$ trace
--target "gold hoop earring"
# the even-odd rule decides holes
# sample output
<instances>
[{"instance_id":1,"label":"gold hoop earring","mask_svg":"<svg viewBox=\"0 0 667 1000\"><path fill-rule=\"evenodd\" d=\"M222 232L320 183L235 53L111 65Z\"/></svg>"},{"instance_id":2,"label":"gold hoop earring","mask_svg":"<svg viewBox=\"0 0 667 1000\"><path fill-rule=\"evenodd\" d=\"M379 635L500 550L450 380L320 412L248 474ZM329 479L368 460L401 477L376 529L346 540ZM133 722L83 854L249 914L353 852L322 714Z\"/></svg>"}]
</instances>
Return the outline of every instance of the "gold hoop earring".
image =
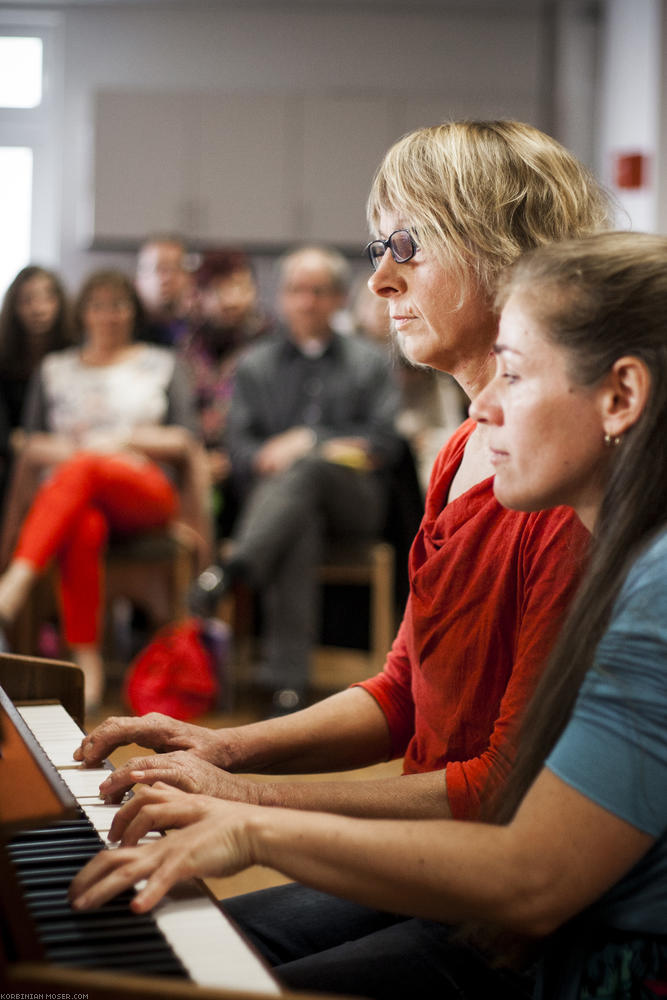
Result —
<instances>
[{"instance_id":1,"label":"gold hoop earring","mask_svg":"<svg viewBox=\"0 0 667 1000\"><path fill-rule=\"evenodd\" d=\"M621 444L622 439L622 435L613 436L608 433L604 433L604 442L605 446L610 447L616 447Z\"/></svg>"}]
</instances>

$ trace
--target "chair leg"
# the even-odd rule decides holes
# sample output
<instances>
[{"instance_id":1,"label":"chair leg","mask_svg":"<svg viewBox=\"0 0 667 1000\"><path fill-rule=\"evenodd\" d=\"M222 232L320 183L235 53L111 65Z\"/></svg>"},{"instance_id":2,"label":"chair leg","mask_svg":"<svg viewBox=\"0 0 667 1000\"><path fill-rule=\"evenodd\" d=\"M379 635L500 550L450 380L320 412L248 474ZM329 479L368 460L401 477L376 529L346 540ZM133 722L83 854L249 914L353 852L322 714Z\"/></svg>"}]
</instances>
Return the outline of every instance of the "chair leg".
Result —
<instances>
[{"instance_id":1,"label":"chair leg","mask_svg":"<svg viewBox=\"0 0 667 1000\"><path fill-rule=\"evenodd\" d=\"M381 542L374 545L372 551L371 584L371 629L370 642L372 662L376 670L381 670L395 635L395 623L393 611L394 603L394 550L389 544Z\"/></svg>"}]
</instances>

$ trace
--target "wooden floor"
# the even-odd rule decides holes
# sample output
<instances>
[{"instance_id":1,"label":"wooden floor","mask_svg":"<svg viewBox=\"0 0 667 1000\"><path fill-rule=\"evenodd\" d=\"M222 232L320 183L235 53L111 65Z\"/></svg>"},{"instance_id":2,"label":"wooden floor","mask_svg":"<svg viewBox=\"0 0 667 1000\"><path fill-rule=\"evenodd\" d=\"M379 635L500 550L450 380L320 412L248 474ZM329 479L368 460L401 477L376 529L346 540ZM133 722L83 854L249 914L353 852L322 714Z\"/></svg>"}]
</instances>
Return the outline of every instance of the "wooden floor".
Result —
<instances>
[{"instance_id":1,"label":"wooden floor","mask_svg":"<svg viewBox=\"0 0 667 1000\"><path fill-rule=\"evenodd\" d=\"M255 866L247 871L228 878L206 880L216 897L223 898L286 882L285 878L277 872L271 869ZM249 699L239 699L239 704L233 712L209 714L197 721L202 724L217 728L236 726L256 721L261 718L260 709ZM115 687L100 710L86 719L86 730L90 731L95 725L110 715L125 715L129 713ZM336 778L342 780L357 780L374 776L381 777L389 777L400 773L400 760L372 767L337 774ZM117 766L129 758L145 751L136 745L120 748L111 755L111 761ZM313 780L313 776L306 775L302 780ZM270 776L272 781L281 780L279 776ZM257 780L262 780L262 776L255 776Z\"/></svg>"}]
</instances>

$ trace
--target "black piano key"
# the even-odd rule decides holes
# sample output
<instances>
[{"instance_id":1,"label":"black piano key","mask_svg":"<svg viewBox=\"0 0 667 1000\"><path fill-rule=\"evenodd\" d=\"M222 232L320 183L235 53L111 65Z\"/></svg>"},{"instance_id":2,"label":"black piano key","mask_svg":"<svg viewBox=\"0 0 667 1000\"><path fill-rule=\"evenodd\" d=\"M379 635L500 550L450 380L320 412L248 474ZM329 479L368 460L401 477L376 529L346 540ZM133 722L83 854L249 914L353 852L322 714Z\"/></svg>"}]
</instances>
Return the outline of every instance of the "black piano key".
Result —
<instances>
[{"instance_id":1,"label":"black piano key","mask_svg":"<svg viewBox=\"0 0 667 1000\"><path fill-rule=\"evenodd\" d=\"M47 887L45 886L55 887L59 885L64 885L68 886L81 869L81 865L69 865L63 864L60 866L52 868L45 867L31 868L24 872L20 873L20 881L25 887L39 886Z\"/></svg>"},{"instance_id":2,"label":"black piano key","mask_svg":"<svg viewBox=\"0 0 667 1000\"><path fill-rule=\"evenodd\" d=\"M17 870L22 872L37 868L47 867L55 871L56 866L62 863L72 864L78 863L80 868L89 860L99 854L100 850L98 845L70 846L66 848L58 847L49 852L46 848L42 847L37 851L31 851L12 853L10 856Z\"/></svg>"},{"instance_id":3,"label":"black piano key","mask_svg":"<svg viewBox=\"0 0 667 1000\"><path fill-rule=\"evenodd\" d=\"M138 973L188 978L187 972L158 927L151 914L134 914L129 905L134 895L133 890L127 890L95 911L74 911L69 904L68 892L72 879L89 859L106 846L86 816L82 812L79 819L61 821L15 835L8 846L8 853L16 872L29 911L37 927L37 934L47 959L61 964L100 969L115 969Z\"/></svg>"},{"instance_id":4,"label":"black piano key","mask_svg":"<svg viewBox=\"0 0 667 1000\"><path fill-rule=\"evenodd\" d=\"M46 840L51 842L61 837L84 835L88 833L97 834L87 817L82 813L81 817L77 819L56 821L48 826L36 828L19 832L12 837L12 844L41 841Z\"/></svg>"},{"instance_id":5,"label":"black piano key","mask_svg":"<svg viewBox=\"0 0 667 1000\"><path fill-rule=\"evenodd\" d=\"M50 923L44 926L40 923L40 938L46 947L53 945L85 943L91 947L95 947L102 952L116 946L128 950L128 945L144 948L146 941L160 942L159 933L153 920L145 922L139 920L135 922L127 919L114 922L110 920L101 924L84 919L80 921L73 920L61 920L57 926Z\"/></svg>"},{"instance_id":6,"label":"black piano key","mask_svg":"<svg viewBox=\"0 0 667 1000\"><path fill-rule=\"evenodd\" d=\"M139 942L128 939L121 942L110 942L101 945L97 942L60 943L46 946L47 959L62 964L82 965L93 964L100 968L111 967L124 968L130 965L136 969L149 962L153 963L157 961L173 964L179 961L166 941L156 935L153 939Z\"/></svg>"},{"instance_id":7,"label":"black piano key","mask_svg":"<svg viewBox=\"0 0 667 1000\"><path fill-rule=\"evenodd\" d=\"M101 849L102 845L95 831L89 831L87 835L55 838L49 841L43 840L18 844L12 842L7 847L7 855L18 858L55 850L66 850L72 847L81 849L85 847Z\"/></svg>"},{"instance_id":8,"label":"black piano key","mask_svg":"<svg viewBox=\"0 0 667 1000\"><path fill-rule=\"evenodd\" d=\"M147 956L138 960L127 955L107 956L102 960L99 955L89 954L76 954L72 956L55 956L53 960L63 965L112 971L116 970L141 975L150 975L167 976L175 978L189 978L187 973L177 957L172 953L165 952L161 954Z\"/></svg>"},{"instance_id":9,"label":"black piano key","mask_svg":"<svg viewBox=\"0 0 667 1000\"><path fill-rule=\"evenodd\" d=\"M35 918L44 921L59 915L67 917L74 913L65 893L60 892L41 898L33 898L27 901L28 908ZM131 897L128 893L121 898L117 897L105 904L103 908L104 913L126 914ZM86 913L96 913L101 911L78 911L81 917Z\"/></svg>"},{"instance_id":10,"label":"black piano key","mask_svg":"<svg viewBox=\"0 0 667 1000\"><path fill-rule=\"evenodd\" d=\"M155 925L151 915L138 915L126 908L124 913L116 910L107 911L106 907L99 910L76 912L61 907L59 911L40 917L40 926L43 936L67 929L79 933L92 934L109 931L121 934L132 928L151 928L155 931Z\"/></svg>"}]
</instances>

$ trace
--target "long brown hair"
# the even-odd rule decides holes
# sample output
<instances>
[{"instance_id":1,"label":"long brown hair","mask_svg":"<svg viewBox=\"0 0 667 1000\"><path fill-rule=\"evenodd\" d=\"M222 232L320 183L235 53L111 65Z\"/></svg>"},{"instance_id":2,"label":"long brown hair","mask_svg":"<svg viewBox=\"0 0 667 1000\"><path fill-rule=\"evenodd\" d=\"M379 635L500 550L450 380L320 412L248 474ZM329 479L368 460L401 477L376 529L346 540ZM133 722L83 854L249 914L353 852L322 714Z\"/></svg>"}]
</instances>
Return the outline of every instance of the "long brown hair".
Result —
<instances>
[{"instance_id":1,"label":"long brown hair","mask_svg":"<svg viewBox=\"0 0 667 1000\"><path fill-rule=\"evenodd\" d=\"M505 275L497 300L500 308L512 293L518 292L550 341L564 349L569 357L571 375L579 384L592 386L606 374L618 358L629 354L642 360L650 373L650 394L642 414L613 450L613 459L596 526L589 566L525 716L516 764L504 788L491 805L488 818L500 823L509 822L569 719L584 675L594 664L595 649L609 621L615 600L631 565L654 534L667 524L667 237L618 231L544 247L525 256Z\"/></svg>"},{"instance_id":2,"label":"long brown hair","mask_svg":"<svg viewBox=\"0 0 667 1000\"><path fill-rule=\"evenodd\" d=\"M72 334L70 310L64 287L58 276L53 272L37 265L29 265L20 270L7 288L0 312L0 369L12 378L21 379L29 376L36 360L30 354L26 349L27 333L17 313L17 303L20 291L26 283L36 277L43 277L50 281L57 298L59 307L52 327L43 343L44 353L61 349L72 343Z\"/></svg>"}]
</instances>

